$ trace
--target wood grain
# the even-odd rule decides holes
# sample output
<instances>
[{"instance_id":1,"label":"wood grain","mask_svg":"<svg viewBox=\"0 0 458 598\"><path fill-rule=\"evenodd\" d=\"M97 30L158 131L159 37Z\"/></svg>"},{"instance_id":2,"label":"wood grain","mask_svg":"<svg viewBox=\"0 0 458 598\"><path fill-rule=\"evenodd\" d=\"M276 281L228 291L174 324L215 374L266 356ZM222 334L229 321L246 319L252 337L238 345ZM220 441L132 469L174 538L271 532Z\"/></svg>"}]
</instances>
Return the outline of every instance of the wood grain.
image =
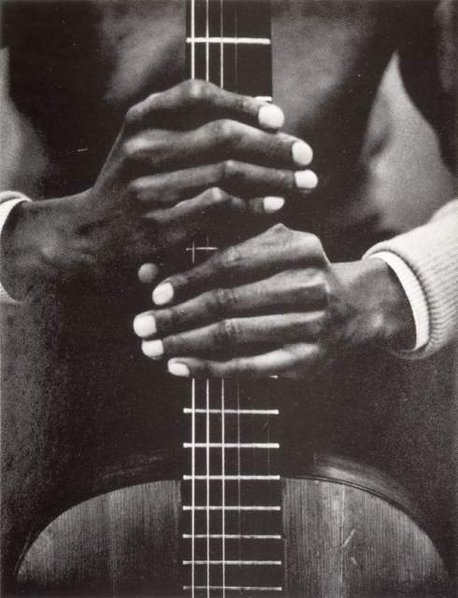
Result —
<instances>
[{"instance_id":1,"label":"wood grain","mask_svg":"<svg viewBox=\"0 0 458 598\"><path fill-rule=\"evenodd\" d=\"M430 539L408 516L379 498L361 490L338 483L286 478L283 483L283 501L286 569L285 574L286 596L312 598L442 598L449 596L447 576L439 556ZM89 598L104 596L175 596L179 594L180 578L178 538L179 530L180 482L166 481L127 488L95 498L69 510L48 526L31 548L22 565L19 576L22 596L74 596Z\"/></svg>"}]
</instances>

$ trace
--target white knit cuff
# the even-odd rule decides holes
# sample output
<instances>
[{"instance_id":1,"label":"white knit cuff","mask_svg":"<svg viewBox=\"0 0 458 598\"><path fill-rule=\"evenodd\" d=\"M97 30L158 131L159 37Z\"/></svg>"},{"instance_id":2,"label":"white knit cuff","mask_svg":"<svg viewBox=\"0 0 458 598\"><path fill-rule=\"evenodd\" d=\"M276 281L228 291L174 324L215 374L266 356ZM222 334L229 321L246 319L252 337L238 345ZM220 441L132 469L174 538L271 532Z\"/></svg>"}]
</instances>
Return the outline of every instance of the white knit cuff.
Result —
<instances>
[{"instance_id":1,"label":"white knit cuff","mask_svg":"<svg viewBox=\"0 0 458 598\"><path fill-rule=\"evenodd\" d=\"M431 355L455 339L457 334L458 324L458 200L453 200L440 210L435 215L427 224L388 240L377 244L366 252L365 257L385 252L396 254L412 270L420 285L427 303L430 330L428 342L416 351L398 352L399 355L408 359L419 359Z\"/></svg>"},{"instance_id":2,"label":"white knit cuff","mask_svg":"<svg viewBox=\"0 0 458 598\"><path fill-rule=\"evenodd\" d=\"M418 278L404 260L394 253L387 251L380 251L366 256L370 259L377 258L383 260L391 269L395 274L399 281L409 302L415 326L415 345L407 351L415 351L426 345L429 339L430 333L429 315L427 301Z\"/></svg>"},{"instance_id":3,"label":"white knit cuff","mask_svg":"<svg viewBox=\"0 0 458 598\"><path fill-rule=\"evenodd\" d=\"M25 201L32 201L28 197L21 193L12 191L0 192L0 240L3 228L6 223L8 218L15 206ZM17 303L17 301L10 296L2 285L0 280L0 303Z\"/></svg>"}]
</instances>

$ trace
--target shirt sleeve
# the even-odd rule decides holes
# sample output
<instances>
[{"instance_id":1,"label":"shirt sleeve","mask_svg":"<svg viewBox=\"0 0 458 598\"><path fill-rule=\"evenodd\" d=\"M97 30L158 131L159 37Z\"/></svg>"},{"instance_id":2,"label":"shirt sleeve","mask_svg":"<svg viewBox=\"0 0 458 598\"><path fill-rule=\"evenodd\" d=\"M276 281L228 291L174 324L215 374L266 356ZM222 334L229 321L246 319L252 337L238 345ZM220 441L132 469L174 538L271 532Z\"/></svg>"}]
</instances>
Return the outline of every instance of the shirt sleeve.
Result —
<instances>
[{"instance_id":1,"label":"shirt sleeve","mask_svg":"<svg viewBox=\"0 0 458 598\"><path fill-rule=\"evenodd\" d=\"M382 257L394 271L408 298L411 306L416 328L416 342L413 350L397 352L400 356L412 359L427 357L455 339L458 324L458 199L455 199L438 211L429 223L392 239L375 245L365 254L364 258Z\"/></svg>"},{"instance_id":2,"label":"shirt sleeve","mask_svg":"<svg viewBox=\"0 0 458 598\"><path fill-rule=\"evenodd\" d=\"M13 209L19 204L25 201L31 201L30 198L19 192L11 191L0 192L0 240L3 229ZM17 303L17 301L11 297L5 289L0 280L0 303Z\"/></svg>"}]
</instances>

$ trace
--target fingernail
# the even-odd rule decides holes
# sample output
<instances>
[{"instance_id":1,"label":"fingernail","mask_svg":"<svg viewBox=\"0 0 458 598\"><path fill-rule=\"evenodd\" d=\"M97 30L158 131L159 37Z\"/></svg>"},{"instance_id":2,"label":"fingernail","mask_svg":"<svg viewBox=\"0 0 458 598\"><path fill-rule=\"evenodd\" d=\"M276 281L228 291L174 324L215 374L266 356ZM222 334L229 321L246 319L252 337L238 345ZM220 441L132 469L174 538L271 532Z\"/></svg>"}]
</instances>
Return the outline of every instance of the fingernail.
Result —
<instances>
[{"instance_id":1,"label":"fingernail","mask_svg":"<svg viewBox=\"0 0 458 598\"><path fill-rule=\"evenodd\" d=\"M174 291L171 283L164 283L155 288L152 295L153 302L158 305L162 305L168 303L173 299Z\"/></svg>"},{"instance_id":2,"label":"fingernail","mask_svg":"<svg viewBox=\"0 0 458 598\"><path fill-rule=\"evenodd\" d=\"M146 357L155 359L163 355L164 349L162 341L158 340L151 341L142 341L142 351Z\"/></svg>"},{"instance_id":3,"label":"fingernail","mask_svg":"<svg viewBox=\"0 0 458 598\"><path fill-rule=\"evenodd\" d=\"M168 369L169 373L175 376L182 377L189 377L190 375L190 371L188 367L184 364L182 363L170 361L169 363L168 361Z\"/></svg>"},{"instance_id":4,"label":"fingernail","mask_svg":"<svg viewBox=\"0 0 458 598\"><path fill-rule=\"evenodd\" d=\"M157 276L159 272L159 268L155 264L151 263L144 263L139 269L137 275L140 282L147 284L153 282Z\"/></svg>"},{"instance_id":5,"label":"fingernail","mask_svg":"<svg viewBox=\"0 0 458 598\"><path fill-rule=\"evenodd\" d=\"M318 183L318 179L316 175L313 171L309 170L299 171L295 172L295 180L296 186L300 189L314 189Z\"/></svg>"},{"instance_id":6,"label":"fingernail","mask_svg":"<svg viewBox=\"0 0 458 598\"><path fill-rule=\"evenodd\" d=\"M263 208L266 213L273 213L279 210L284 206L285 202L284 198L280 197L272 196L268 196L263 199Z\"/></svg>"},{"instance_id":7,"label":"fingernail","mask_svg":"<svg viewBox=\"0 0 458 598\"><path fill-rule=\"evenodd\" d=\"M268 104L260 107L258 111L258 118L259 124L263 127L271 129L278 129L282 127L284 123L285 119L283 111L277 106L272 104Z\"/></svg>"},{"instance_id":8,"label":"fingernail","mask_svg":"<svg viewBox=\"0 0 458 598\"><path fill-rule=\"evenodd\" d=\"M300 166L306 166L310 164L312 160L313 156L313 151L309 145L302 141L295 141L292 146L292 156L295 163Z\"/></svg>"},{"instance_id":9,"label":"fingernail","mask_svg":"<svg viewBox=\"0 0 458 598\"><path fill-rule=\"evenodd\" d=\"M140 337L147 337L152 335L156 333L157 329L155 317L150 314L140 314L136 316L133 322L133 326L135 334Z\"/></svg>"}]
</instances>

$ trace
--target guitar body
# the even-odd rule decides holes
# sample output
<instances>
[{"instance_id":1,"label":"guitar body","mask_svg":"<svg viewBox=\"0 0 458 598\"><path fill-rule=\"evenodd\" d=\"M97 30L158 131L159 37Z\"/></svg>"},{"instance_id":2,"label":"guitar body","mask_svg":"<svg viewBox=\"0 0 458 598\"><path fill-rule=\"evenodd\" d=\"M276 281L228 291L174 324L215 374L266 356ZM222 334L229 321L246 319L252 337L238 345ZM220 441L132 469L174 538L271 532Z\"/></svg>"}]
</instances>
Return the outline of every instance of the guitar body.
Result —
<instances>
[{"instance_id":1,"label":"guitar body","mask_svg":"<svg viewBox=\"0 0 458 598\"><path fill-rule=\"evenodd\" d=\"M286 596L309 598L425 598L449 596L449 583L441 560L431 540L407 514L373 494L351 485L327 481L285 477L282 482L284 544L284 583ZM132 487L101 496L81 504L62 515L44 530L29 551L22 565L19 576L20 596L48 596L90 598L101 596L181 596L182 572L180 545L180 527L181 493L180 482L171 480Z\"/></svg>"}]
</instances>

